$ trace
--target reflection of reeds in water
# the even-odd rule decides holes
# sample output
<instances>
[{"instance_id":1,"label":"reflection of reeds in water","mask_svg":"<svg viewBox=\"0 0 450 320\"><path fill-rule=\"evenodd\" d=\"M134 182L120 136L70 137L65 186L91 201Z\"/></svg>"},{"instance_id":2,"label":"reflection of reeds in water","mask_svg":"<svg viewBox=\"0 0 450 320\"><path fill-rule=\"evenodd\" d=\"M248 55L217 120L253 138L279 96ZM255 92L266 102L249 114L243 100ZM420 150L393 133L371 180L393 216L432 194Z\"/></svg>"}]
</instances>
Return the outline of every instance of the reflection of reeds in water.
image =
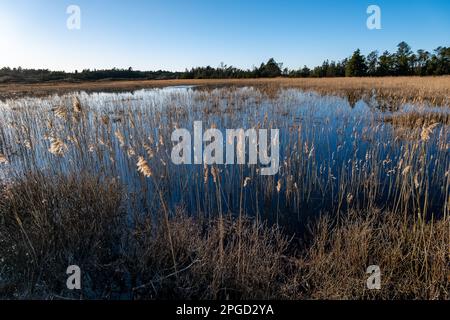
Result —
<instances>
[{"instance_id":1,"label":"reflection of reeds in water","mask_svg":"<svg viewBox=\"0 0 450 320\"><path fill-rule=\"evenodd\" d=\"M307 284L321 288L304 294L309 297L353 297L350 287L340 290L327 281L321 285L317 274L335 261L345 262L345 257L360 269L365 267L369 253L384 261L393 249L390 243L383 242L382 229L391 235L397 227L405 237L396 244L427 251L431 241L442 241L444 228L440 225L448 219L450 195L449 123L448 112L403 110L385 114L377 110L369 103L359 111L351 108L351 101L333 96L323 96L268 85L257 90L252 88L227 88L192 91L158 91L134 100L126 94L65 96L35 101L30 99L11 101L9 107L0 107L0 121L6 125L0 127L0 165L8 165L19 182L29 172L36 174L34 181L55 176L77 177L81 171L91 177L74 181L86 184L87 189L81 188L77 201L96 193L90 187L115 182L122 184L120 205L130 221L120 226L126 233L121 244L130 255L139 253L148 257L147 263L134 261L127 272L141 275L154 266L154 279L136 279L139 293L155 284L163 286L162 274L175 281L167 286L190 285L193 278L208 285L208 298L217 298L230 280L233 286L251 296L239 283L272 283L284 272L282 262L286 243L279 240L279 247L270 247L275 234L262 227L265 222L277 223L292 232L302 230L307 219L327 214L329 220L321 220L322 228L308 239L315 246L293 249L307 253L298 260L293 254L289 261L310 275L311 283L304 283L291 273L288 278L304 289ZM280 169L276 176L261 176L257 165L174 166L170 160L172 128L191 128L194 120L203 120L203 128L281 128ZM413 278L413 268L424 268L418 279L426 284L441 280L442 275L434 269L430 257L416 253L417 265L409 260L407 275ZM57 217L50 216L54 210L39 206L31 217L43 229ZM30 253L40 244L39 230L21 229L15 232L34 235L23 245ZM30 205L36 201L44 202L34 184L23 183ZM261 250L273 253L278 271L256 257ZM346 241L341 253L339 235L351 237L367 247L356 248ZM292 297L301 295L298 290L286 284L273 295L290 292ZM421 297L443 296L447 292L432 285L434 292L420 292ZM183 274L195 271L212 274L207 280L194 273L189 280ZM439 261L445 259L439 246L431 249ZM250 264L263 278L254 278L247 272ZM372 241L363 235L371 235L380 241L380 247L373 247ZM209 230L208 237L197 236L196 228ZM0 215L9 215L4 202L0 201ZM183 236L188 233L196 242L193 248ZM357 291L356 297L370 297L366 291ZM259 261L260 266L251 264L246 255ZM355 277L358 271L350 267L348 277ZM342 280L343 269L339 269L334 276ZM391 217L384 221L380 208ZM256 225L252 228L247 219L254 219ZM60 244L58 239L50 239L53 245ZM350 212L355 219L353 225L348 216ZM396 252L397 262L401 261L401 253ZM406 237L409 230L416 238ZM159 251L151 254L146 247ZM119 260L129 260L125 254ZM175 219L187 222L180 225ZM395 103L403 104L399 97Z\"/></svg>"}]
</instances>

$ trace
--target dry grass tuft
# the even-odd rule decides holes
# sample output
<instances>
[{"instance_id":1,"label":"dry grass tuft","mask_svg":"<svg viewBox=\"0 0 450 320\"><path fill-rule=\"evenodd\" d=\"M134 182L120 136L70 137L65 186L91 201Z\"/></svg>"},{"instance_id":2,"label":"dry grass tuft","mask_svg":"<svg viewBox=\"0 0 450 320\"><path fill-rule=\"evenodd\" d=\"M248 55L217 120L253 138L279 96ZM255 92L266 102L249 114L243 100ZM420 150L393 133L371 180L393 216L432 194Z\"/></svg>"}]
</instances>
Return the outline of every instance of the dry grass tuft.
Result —
<instances>
[{"instance_id":1,"label":"dry grass tuft","mask_svg":"<svg viewBox=\"0 0 450 320\"><path fill-rule=\"evenodd\" d=\"M448 217L427 223L414 221L410 218L399 217L389 212L372 211L365 215L355 212L351 213L337 225L327 217L323 218L315 225L312 246L306 250L305 257L297 261L298 272L293 281L295 285L287 286L292 290L288 293L291 297L321 299L450 299L450 286L448 279L449 252L448 248L450 238ZM366 271L369 265L378 265L381 270L381 290L367 290L366 281L369 276Z\"/></svg>"},{"instance_id":2,"label":"dry grass tuft","mask_svg":"<svg viewBox=\"0 0 450 320\"><path fill-rule=\"evenodd\" d=\"M139 281L133 291L136 298L151 298L216 299L262 299L277 298L282 284L280 277L283 269L283 259L288 243L286 237L276 228L271 228L261 225L255 225L248 220L239 226L238 222L230 220L221 221L215 220L204 224L183 214L179 214L170 220L170 229L173 236L173 245L178 272L173 270L172 255L166 230L163 226L152 231L148 223L140 224L135 234L135 257L127 259L136 263L133 273L139 275ZM220 250L222 233L224 238L223 243L223 250Z\"/></svg>"},{"instance_id":3,"label":"dry grass tuft","mask_svg":"<svg viewBox=\"0 0 450 320\"><path fill-rule=\"evenodd\" d=\"M146 177L148 178L152 176L152 171L146 160L141 156L139 156L138 159L137 165L138 171Z\"/></svg>"},{"instance_id":4,"label":"dry grass tuft","mask_svg":"<svg viewBox=\"0 0 450 320\"><path fill-rule=\"evenodd\" d=\"M71 264L77 264L87 272L95 270L97 276L102 274L102 266L114 261L120 242L120 231L118 226L122 226L124 216L121 210L121 187L114 181L95 177L83 174L78 176L49 176L42 174L30 174L1 189L0 206L0 259L0 287L9 288L0 291L11 297L48 297L52 294L58 294L65 289L65 270ZM102 285L102 276L92 278L93 285ZM1 279L7 279L2 284Z\"/></svg>"},{"instance_id":5,"label":"dry grass tuft","mask_svg":"<svg viewBox=\"0 0 450 320\"><path fill-rule=\"evenodd\" d=\"M8 164L8 161L5 155L1 154L0 155L0 164Z\"/></svg>"}]
</instances>

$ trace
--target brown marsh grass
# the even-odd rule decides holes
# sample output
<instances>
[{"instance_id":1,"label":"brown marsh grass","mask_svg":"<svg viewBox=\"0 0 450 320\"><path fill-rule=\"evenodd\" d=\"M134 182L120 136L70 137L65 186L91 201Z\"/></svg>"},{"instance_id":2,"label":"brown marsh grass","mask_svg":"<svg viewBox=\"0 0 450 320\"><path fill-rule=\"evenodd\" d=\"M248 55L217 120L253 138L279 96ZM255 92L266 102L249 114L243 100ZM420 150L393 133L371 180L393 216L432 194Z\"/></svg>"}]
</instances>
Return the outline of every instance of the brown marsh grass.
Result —
<instances>
[{"instance_id":1,"label":"brown marsh grass","mask_svg":"<svg viewBox=\"0 0 450 320\"><path fill-rule=\"evenodd\" d=\"M449 133L446 78L428 78L429 83L415 77L402 85L400 79L353 79L339 85L339 79L296 80L282 79L256 81L254 88L237 86L200 89L168 89L127 93L70 93L41 98L24 97L0 102L0 244L0 298L74 298L147 299L170 298L207 299L303 299L449 299L448 265L450 182ZM281 128L281 160L279 173L274 176L260 176L257 166L175 166L170 161L171 133L175 127L191 128L194 120L202 120L205 128ZM81 293L65 290L65 267L75 263L85 270ZM382 290L374 291L366 289L366 267L378 264L382 271ZM343 86L364 93L357 96L350 91L340 95ZM307 84L312 91L301 91L293 87ZM392 91L387 99L377 89ZM431 92L441 100L429 100Z\"/></svg>"},{"instance_id":2,"label":"brown marsh grass","mask_svg":"<svg viewBox=\"0 0 450 320\"><path fill-rule=\"evenodd\" d=\"M433 104L449 104L450 90L450 76L430 77L390 77L374 78L370 77L356 78L349 77L341 78L288 78L256 79L203 79L181 80L141 80L84 82L78 83L63 82L35 84L6 84L0 85L0 98L10 98L27 95L46 95L54 93L65 93L73 91L128 91L149 88L186 85L209 86L215 87L220 86L260 86L268 88L274 87L291 88L296 88L330 94L340 94L347 95L350 99L365 96L374 92L385 100L386 104L399 101L412 101L416 102L429 101Z\"/></svg>"},{"instance_id":3,"label":"brown marsh grass","mask_svg":"<svg viewBox=\"0 0 450 320\"><path fill-rule=\"evenodd\" d=\"M33 175L16 182L13 187L3 191L0 212L3 218L1 229L2 282L0 288L2 298L86 299L93 298L126 299L418 299L449 299L448 272L449 217L434 221L416 221L410 217L402 218L392 213L374 210L366 212L351 212L338 223L327 215L311 225L309 245L301 244L283 234L282 229L246 219L240 222L228 218L221 222L216 219L200 220L190 217L181 208L170 218L168 230L163 223L156 223L142 216L136 217L132 225L128 224L118 202L124 193L113 181L109 186L92 177L59 177L50 182L46 175ZM65 283L61 278L68 263L76 262L86 271L81 292L74 292L64 288ZM380 265L382 272L382 290L367 290L366 285L366 267L373 264ZM177 263L177 272L173 267L172 251ZM170 246L168 231L174 240ZM23 196L33 190L30 198Z\"/></svg>"}]
</instances>

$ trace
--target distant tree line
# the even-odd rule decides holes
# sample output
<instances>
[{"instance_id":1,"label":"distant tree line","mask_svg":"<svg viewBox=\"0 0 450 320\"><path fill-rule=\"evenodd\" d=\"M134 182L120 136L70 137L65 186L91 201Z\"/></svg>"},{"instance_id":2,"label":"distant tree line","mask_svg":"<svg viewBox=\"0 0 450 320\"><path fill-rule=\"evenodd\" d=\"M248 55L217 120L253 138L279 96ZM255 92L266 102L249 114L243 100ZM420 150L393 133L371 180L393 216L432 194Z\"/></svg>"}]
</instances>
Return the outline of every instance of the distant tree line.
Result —
<instances>
[{"instance_id":1,"label":"distant tree line","mask_svg":"<svg viewBox=\"0 0 450 320\"><path fill-rule=\"evenodd\" d=\"M306 66L297 70L283 69L283 64L277 62L272 58L258 67L245 70L223 64L216 68L210 66L193 68L183 72L159 71L136 71L131 68L125 69L91 70L87 69L80 72L76 71L72 73L57 71L14 68L7 67L0 69L0 83L21 82L27 83L55 81L85 81L131 79L163 80L168 79L213 79L246 78L297 77L354 77L369 76L373 77L388 76L402 76L415 75L419 76L436 75L450 75L450 47L438 47L431 53L421 49L414 53L406 42L400 42L397 47L397 51L393 53L385 51L380 55L377 51L372 51L366 56L362 55L359 48L349 57L337 62L326 60L322 64L311 69Z\"/></svg>"},{"instance_id":2,"label":"distant tree line","mask_svg":"<svg viewBox=\"0 0 450 320\"><path fill-rule=\"evenodd\" d=\"M329 61L325 61L322 65L310 70L306 67L300 70L290 72L290 76L323 77L331 77L344 76L348 77L371 76L402 76L415 75L419 76L434 75L450 75L450 47L439 47L432 53L421 49L414 53L406 42L402 42L398 44L396 53L391 53L384 51L381 55L376 51L370 52L366 57L362 55L359 49L354 52L352 56L339 62Z\"/></svg>"},{"instance_id":3,"label":"distant tree line","mask_svg":"<svg viewBox=\"0 0 450 320\"><path fill-rule=\"evenodd\" d=\"M220 67L216 68L209 67L211 66L194 68L190 70L186 70L182 73L181 78L186 79L210 79L217 78L215 79L232 78L263 78L278 77L283 75L282 68L282 63L278 63L272 58L265 63L263 63L257 68L253 68L253 70L244 70L236 68L232 66L228 66L222 63Z\"/></svg>"},{"instance_id":4,"label":"distant tree line","mask_svg":"<svg viewBox=\"0 0 450 320\"><path fill-rule=\"evenodd\" d=\"M125 69L118 69L116 68L104 70L95 70L85 69L80 72L76 71L71 73L60 71L53 71L46 69L27 69L3 67L5 68L0 69L0 83L16 82L21 83L31 83L55 81L69 81L73 82L82 81L108 80L145 79L152 79L156 80L167 79L173 79L178 78L183 74L179 72L161 71L136 71L131 68Z\"/></svg>"}]
</instances>

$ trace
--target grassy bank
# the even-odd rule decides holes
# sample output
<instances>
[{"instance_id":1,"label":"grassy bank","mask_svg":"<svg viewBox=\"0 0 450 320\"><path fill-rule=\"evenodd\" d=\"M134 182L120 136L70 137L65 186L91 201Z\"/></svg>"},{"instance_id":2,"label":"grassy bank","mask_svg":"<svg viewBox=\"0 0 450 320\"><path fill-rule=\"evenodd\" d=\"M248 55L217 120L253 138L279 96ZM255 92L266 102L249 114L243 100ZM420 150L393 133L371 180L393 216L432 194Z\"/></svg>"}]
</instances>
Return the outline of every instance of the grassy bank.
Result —
<instances>
[{"instance_id":1,"label":"grassy bank","mask_svg":"<svg viewBox=\"0 0 450 320\"><path fill-rule=\"evenodd\" d=\"M10 98L27 95L46 95L56 93L62 93L74 91L127 91L158 87L185 85L210 86L222 86L226 85L249 86L293 87L305 90L314 90L319 92L332 94L334 93L356 95L355 98L373 90L384 96L402 100L425 99L436 102L448 101L450 94L450 76L439 76L437 77L369 77L359 78L355 77L347 78L289 78L233 79L215 79L151 80L122 80L112 81L68 82L62 82L30 84L0 84L0 98Z\"/></svg>"},{"instance_id":2,"label":"grassy bank","mask_svg":"<svg viewBox=\"0 0 450 320\"><path fill-rule=\"evenodd\" d=\"M33 298L56 299L60 298L145 299L215 299L222 298L255 299L449 299L448 266L449 221L447 216L437 221L422 221L372 209L356 212L351 210L338 221L330 216L324 216L313 222L308 235L289 237L281 229L263 224L256 224L254 220L229 218L205 220L188 217L181 208L169 219L165 221L163 211L154 216L135 215L131 221L127 219L121 205L124 200L123 188L114 181L92 176L48 176L41 173L22 177L1 191L0 204L0 298ZM67 266L76 263L82 268L82 290L73 292L65 287ZM381 290L368 290L366 286L366 268L374 264L379 265L382 273Z\"/></svg>"}]
</instances>

